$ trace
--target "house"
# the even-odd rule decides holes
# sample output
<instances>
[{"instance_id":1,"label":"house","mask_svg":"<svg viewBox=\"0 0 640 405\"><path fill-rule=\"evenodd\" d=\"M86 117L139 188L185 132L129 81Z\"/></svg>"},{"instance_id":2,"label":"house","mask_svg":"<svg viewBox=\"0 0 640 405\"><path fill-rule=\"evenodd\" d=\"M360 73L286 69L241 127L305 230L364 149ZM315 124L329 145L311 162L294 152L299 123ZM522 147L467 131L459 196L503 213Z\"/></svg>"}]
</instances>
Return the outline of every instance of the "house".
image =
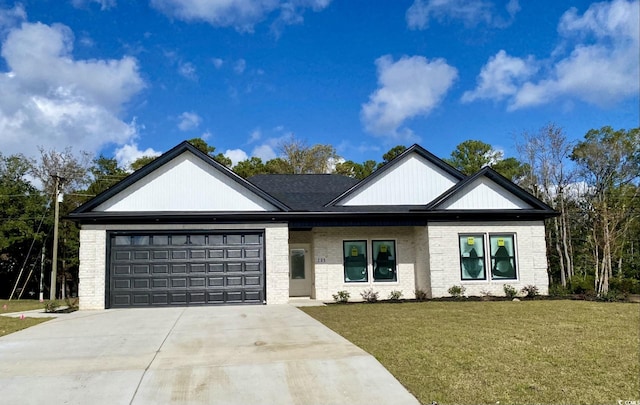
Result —
<instances>
[{"instance_id":1,"label":"house","mask_svg":"<svg viewBox=\"0 0 640 405\"><path fill-rule=\"evenodd\" d=\"M467 177L416 144L362 181L338 175L261 175L244 180L185 141L72 212L69 217L81 224L80 239L79 297L81 309L183 305L287 303L290 297L304 296L329 302L337 291L347 291L356 299L364 289L373 288L384 298L392 291L402 291L405 298L413 298L416 288L431 297L444 297L452 285L464 285L468 295L503 295L504 283L517 288L534 284L542 294L548 293L548 282L544 220L556 214L553 209L487 167Z\"/></svg>"}]
</instances>

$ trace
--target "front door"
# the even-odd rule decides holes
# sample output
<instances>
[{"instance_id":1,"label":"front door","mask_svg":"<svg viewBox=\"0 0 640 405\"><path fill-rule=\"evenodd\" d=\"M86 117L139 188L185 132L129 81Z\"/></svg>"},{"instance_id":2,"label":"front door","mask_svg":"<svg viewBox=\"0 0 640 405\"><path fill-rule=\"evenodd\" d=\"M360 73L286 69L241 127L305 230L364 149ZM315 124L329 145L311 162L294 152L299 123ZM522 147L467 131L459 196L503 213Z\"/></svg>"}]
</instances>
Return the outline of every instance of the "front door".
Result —
<instances>
[{"instance_id":1,"label":"front door","mask_svg":"<svg viewBox=\"0 0 640 405\"><path fill-rule=\"evenodd\" d=\"M290 269L289 280L290 296L292 297L311 296L312 281L310 257L310 250L309 245L304 245L291 245L290 250Z\"/></svg>"}]
</instances>

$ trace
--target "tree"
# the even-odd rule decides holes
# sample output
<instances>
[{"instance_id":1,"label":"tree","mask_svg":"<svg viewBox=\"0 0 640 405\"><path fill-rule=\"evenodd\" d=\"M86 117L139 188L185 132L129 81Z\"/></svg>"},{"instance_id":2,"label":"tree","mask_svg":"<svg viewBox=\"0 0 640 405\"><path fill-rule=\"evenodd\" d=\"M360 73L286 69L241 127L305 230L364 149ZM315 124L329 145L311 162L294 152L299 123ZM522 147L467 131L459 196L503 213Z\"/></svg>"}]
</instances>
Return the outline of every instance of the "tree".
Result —
<instances>
[{"instance_id":1,"label":"tree","mask_svg":"<svg viewBox=\"0 0 640 405\"><path fill-rule=\"evenodd\" d=\"M334 169L334 167L340 158L335 149L332 145L327 145L317 144L311 147L307 147L306 143L292 136L286 141L280 144L279 148L283 159L288 165L293 174L316 174L331 173Z\"/></svg>"},{"instance_id":2,"label":"tree","mask_svg":"<svg viewBox=\"0 0 640 405\"><path fill-rule=\"evenodd\" d=\"M553 123L549 123L534 133L525 132L519 137L522 141L517 145L520 155L525 162L522 185L533 194L560 212L560 216L551 219L552 227L547 228L547 238L548 250L551 254L555 249L557 256L549 255L556 258L559 268L560 282L564 288L574 274L573 246L571 228L571 221L569 207L573 205L570 200L576 196L571 194L570 188L575 178L575 173L569 166L569 158L574 145L568 141L563 129Z\"/></svg>"},{"instance_id":3,"label":"tree","mask_svg":"<svg viewBox=\"0 0 640 405\"><path fill-rule=\"evenodd\" d=\"M114 158L107 158L102 155L101 156L93 160L93 163L89 170L92 176L93 180L86 190L87 194L92 196L101 193L126 177L128 174L125 169L118 166L118 161Z\"/></svg>"},{"instance_id":4,"label":"tree","mask_svg":"<svg viewBox=\"0 0 640 405\"><path fill-rule=\"evenodd\" d=\"M377 164L374 160L368 160L360 164L350 160L337 164L335 169L335 173L355 178L359 180L363 179L373 173L376 168Z\"/></svg>"},{"instance_id":5,"label":"tree","mask_svg":"<svg viewBox=\"0 0 640 405\"><path fill-rule=\"evenodd\" d=\"M383 161L380 165L386 164L387 163L394 159L401 154L407 149L406 146L401 145L397 145L384 154L383 155Z\"/></svg>"},{"instance_id":6,"label":"tree","mask_svg":"<svg viewBox=\"0 0 640 405\"><path fill-rule=\"evenodd\" d=\"M58 152L54 150L46 151L40 147L40 161L33 164L32 171L35 176L40 179L47 194L51 195L54 203L53 243L52 252L52 265L51 278L50 299L55 299L57 291L58 239L59 205L58 200L59 195L79 188L86 183L90 156L87 152L81 152L77 158L72 152L71 148L67 148L62 152Z\"/></svg>"},{"instance_id":7,"label":"tree","mask_svg":"<svg viewBox=\"0 0 640 405\"><path fill-rule=\"evenodd\" d=\"M481 141L475 140L468 140L459 144L448 159L443 160L466 175L473 175L487 165L505 177L517 183L521 180L527 168L515 158L509 158L505 159L502 152L494 150L492 146Z\"/></svg>"},{"instance_id":8,"label":"tree","mask_svg":"<svg viewBox=\"0 0 640 405\"><path fill-rule=\"evenodd\" d=\"M25 269L29 269L36 264L38 256L29 254L40 250L51 224L47 212L47 198L27 180L31 170L31 161L22 155L3 156L0 152L0 295L9 296L21 271Z\"/></svg>"},{"instance_id":9,"label":"tree","mask_svg":"<svg viewBox=\"0 0 640 405\"><path fill-rule=\"evenodd\" d=\"M131 170L136 171L145 166L153 161L158 157L156 156L143 156L133 161L130 165Z\"/></svg>"},{"instance_id":10,"label":"tree","mask_svg":"<svg viewBox=\"0 0 640 405\"><path fill-rule=\"evenodd\" d=\"M247 178L254 176L258 174L262 174L266 172L265 166L260 158L256 157L252 157L250 158L239 162L233 167L233 171L241 177L246 179Z\"/></svg>"},{"instance_id":11,"label":"tree","mask_svg":"<svg viewBox=\"0 0 640 405\"><path fill-rule=\"evenodd\" d=\"M613 278L614 264L621 272L622 262L622 255L626 242L634 237L629 232L634 222L638 221L638 212L629 208L635 205L639 195L640 163L640 128L628 130L615 130L611 127L606 126L597 130L593 129L587 132L583 140L576 145L572 152L571 158L577 165L580 178L586 185L585 200L591 233L588 241L592 244L596 291L600 296L609 292L609 281Z\"/></svg>"}]
</instances>

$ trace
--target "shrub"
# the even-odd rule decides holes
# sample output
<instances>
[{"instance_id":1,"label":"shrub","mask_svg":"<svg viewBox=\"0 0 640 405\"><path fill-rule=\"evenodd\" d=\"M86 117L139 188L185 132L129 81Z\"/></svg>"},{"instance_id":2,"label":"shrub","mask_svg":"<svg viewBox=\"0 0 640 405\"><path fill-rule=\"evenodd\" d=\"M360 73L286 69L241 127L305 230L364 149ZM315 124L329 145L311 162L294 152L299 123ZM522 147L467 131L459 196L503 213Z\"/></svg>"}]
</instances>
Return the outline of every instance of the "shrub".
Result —
<instances>
[{"instance_id":1,"label":"shrub","mask_svg":"<svg viewBox=\"0 0 640 405\"><path fill-rule=\"evenodd\" d=\"M458 299L464 297L464 294L466 290L467 289L463 286L454 285L448 289L448 293L453 297Z\"/></svg>"},{"instance_id":2,"label":"shrub","mask_svg":"<svg viewBox=\"0 0 640 405\"><path fill-rule=\"evenodd\" d=\"M365 301L369 303L374 303L378 301L379 294L378 292L373 290L373 288L370 288L365 290L360 294Z\"/></svg>"},{"instance_id":3,"label":"shrub","mask_svg":"<svg viewBox=\"0 0 640 405\"><path fill-rule=\"evenodd\" d=\"M583 276L575 275L570 278L569 283L569 289L570 293L575 294L583 294L586 296L595 296L595 281L593 276Z\"/></svg>"},{"instance_id":4,"label":"shrub","mask_svg":"<svg viewBox=\"0 0 640 405\"><path fill-rule=\"evenodd\" d=\"M508 284L505 284L503 287L504 292L506 297L511 298L511 299L516 297L518 293L518 290L512 286Z\"/></svg>"},{"instance_id":5,"label":"shrub","mask_svg":"<svg viewBox=\"0 0 640 405\"><path fill-rule=\"evenodd\" d=\"M417 301L426 301L428 298L427 292L419 289L416 289L415 292L415 296Z\"/></svg>"},{"instance_id":6,"label":"shrub","mask_svg":"<svg viewBox=\"0 0 640 405\"><path fill-rule=\"evenodd\" d=\"M56 311L59 306L58 302L54 300L50 300L50 301L45 302L44 308L45 312L50 313L56 312Z\"/></svg>"},{"instance_id":7,"label":"shrub","mask_svg":"<svg viewBox=\"0 0 640 405\"><path fill-rule=\"evenodd\" d=\"M79 300L78 298L70 299L72 298L67 298L66 297L65 302L68 308L68 311L75 311L79 309Z\"/></svg>"},{"instance_id":8,"label":"shrub","mask_svg":"<svg viewBox=\"0 0 640 405\"><path fill-rule=\"evenodd\" d=\"M392 301L399 301L400 299L403 295L402 291L396 290L394 290L390 292L388 299Z\"/></svg>"},{"instance_id":9,"label":"shrub","mask_svg":"<svg viewBox=\"0 0 640 405\"><path fill-rule=\"evenodd\" d=\"M623 301L626 299L625 294L614 290L609 290L606 294L602 294L596 298L597 301L610 302Z\"/></svg>"},{"instance_id":10,"label":"shrub","mask_svg":"<svg viewBox=\"0 0 640 405\"><path fill-rule=\"evenodd\" d=\"M609 286L610 290L614 290L624 294L635 294L640 293L640 281L632 278L621 278L615 277L609 280Z\"/></svg>"},{"instance_id":11,"label":"shrub","mask_svg":"<svg viewBox=\"0 0 640 405\"><path fill-rule=\"evenodd\" d=\"M564 297L568 295L570 293L568 288L564 287L560 284L554 284L549 287L549 296L560 297Z\"/></svg>"},{"instance_id":12,"label":"shrub","mask_svg":"<svg viewBox=\"0 0 640 405\"><path fill-rule=\"evenodd\" d=\"M527 285L521 289L521 292L524 293L526 298L534 298L539 295L539 291L536 285Z\"/></svg>"},{"instance_id":13,"label":"shrub","mask_svg":"<svg viewBox=\"0 0 640 405\"><path fill-rule=\"evenodd\" d=\"M338 303L347 303L350 297L350 293L344 290L340 291L336 292L338 293L332 295L335 302Z\"/></svg>"}]
</instances>

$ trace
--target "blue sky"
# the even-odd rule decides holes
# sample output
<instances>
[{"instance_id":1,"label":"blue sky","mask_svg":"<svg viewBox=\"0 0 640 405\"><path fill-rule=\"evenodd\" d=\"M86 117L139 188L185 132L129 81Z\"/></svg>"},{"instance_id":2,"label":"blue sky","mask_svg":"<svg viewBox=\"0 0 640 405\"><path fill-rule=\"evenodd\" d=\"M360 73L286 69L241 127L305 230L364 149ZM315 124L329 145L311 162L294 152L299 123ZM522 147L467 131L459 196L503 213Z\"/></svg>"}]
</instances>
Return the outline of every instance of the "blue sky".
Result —
<instances>
[{"instance_id":1,"label":"blue sky","mask_svg":"<svg viewBox=\"0 0 640 405\"><path fill-rule=\"evenodd\" d=\"M292 135L310 144L333 144L341 156L354 161L381 160L381 155L395 145L418 143L440 157L448 157L458 144L469 139L481 140L515 158L518 134L535 132L551 121L564 128L569 139L580 140L588 130L606 125L627 129L640 126L639 1L619 0L604 2L572 1L405 0L25 0L20 2L0 0L0 152L36 155L38 147L81 150L117 158L123 165L143 155L162 153L183 140L199 136L236 161L253 155L268 160L278 155L278 145Z\"/></svg>"}]
</instances>

